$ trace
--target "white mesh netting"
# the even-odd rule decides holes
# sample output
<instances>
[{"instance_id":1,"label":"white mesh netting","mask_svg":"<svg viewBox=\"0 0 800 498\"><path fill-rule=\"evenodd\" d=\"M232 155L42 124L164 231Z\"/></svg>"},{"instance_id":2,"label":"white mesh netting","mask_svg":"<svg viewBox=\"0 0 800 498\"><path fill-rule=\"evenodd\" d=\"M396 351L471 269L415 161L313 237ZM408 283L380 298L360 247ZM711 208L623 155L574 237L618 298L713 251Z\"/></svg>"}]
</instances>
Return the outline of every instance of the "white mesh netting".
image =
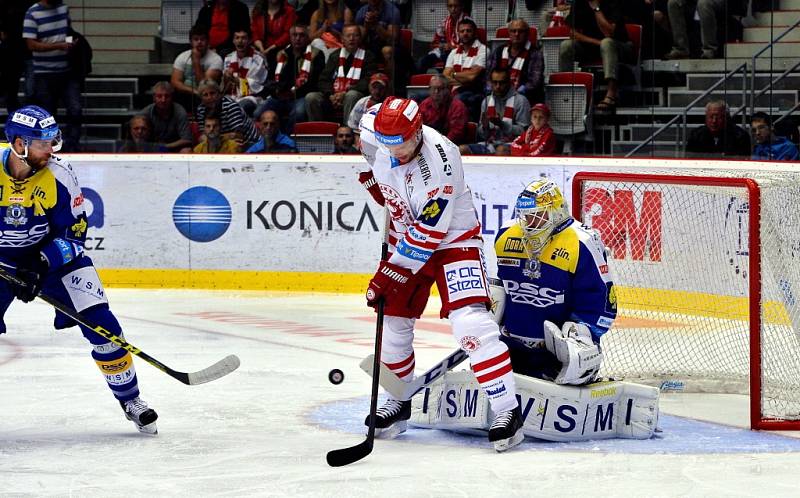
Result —
<instances>
[{"instance_id":1,"label":"white mesh netting","mask_svg":"<svg viewBox=\"0 0 800 498\"><path fill-rule=\"evenodd\" d=\"M762 419L800 420L800 265L800 173L728 172L702 170L679 183L645 182L646 175L624 180L594 179L580 182L582 221L598 230L610 252L610 264L617 290L619 316L611 331L603 337L604 375L658 385L668 380L688 390L748 393L750 374L750 298L749 277L755 271L748 261L756 243L761 249L760 353L762 387L760 397ZM706 185L701 176L732 176L755 179L761 194L760 239L749 240L751 193L745 186ZM686 175L686 171L650 170L648 174Z\"/></svg>"}]
</instances>

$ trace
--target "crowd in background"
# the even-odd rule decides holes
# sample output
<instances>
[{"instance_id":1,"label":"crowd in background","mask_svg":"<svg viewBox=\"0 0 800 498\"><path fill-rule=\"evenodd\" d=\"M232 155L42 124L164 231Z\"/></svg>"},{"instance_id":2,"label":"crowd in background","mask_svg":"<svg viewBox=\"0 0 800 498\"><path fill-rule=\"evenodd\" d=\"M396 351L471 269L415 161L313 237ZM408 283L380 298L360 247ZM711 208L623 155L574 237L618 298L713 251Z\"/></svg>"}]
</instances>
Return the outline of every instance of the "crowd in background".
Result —
<instances>
[{"instance_id":1,"label":"crowd in background","mask_svg":"<svg viewBox=\"0 0 800 498\"><path fill-rule=\"evenodd\" d=\"M251 10L241 0L208 0L199 12L187 40L191 47L174 58L171 78L152 87L153 102L130 119L119 152L270 153L298 152L293 136L297 123L322 120L339 124L332 153L354 153L359 120L366 109L391 95L418 99L425 124L437 129L461 147L462 153L535 156L558 154L560 144L548 123L551 112L545 102L545 61L536 34L567 36L560 46L558 71L572 71L589 62L599 62L598 82L605 94L596 100L593 113L614 113L619 102L619 65L632 62L634 46L626 26L632 23L643 27L643 57L673 60L692 57L707 59L718 58L726 40L736 36L736 23L745 14L746 0L528 0L516 3L516 9L541 9L543 4L548 8L542 26L531 26L520 17L507 23L508 38L490 49L485 32L471 15L471 0L431 0L446 3L448 15L442 18L431 44L422 54L415 54L413 42L400 35L411 19L411 0L257 0ZM0 0L0 47L5 63L0 81L9 113L20 104L16 96L20 76L24 76L27 97L54 113L61 102L64 108L65 150L78 150L82 118L80 94L87 71L85 40L72 29L67 7L60 0L22 1ZM695 129L687 144L687 152L745 157L785 155L784 139L775 136L769 115L754 115L751 120L769 128L768 132L751 127L751 134L731 122L724 102L712 102L707 109L705 126ZM425 92L407 92L411 76L425 74ZM690 27L696 18L700 36L692 38ZM709 114L728 116L714 124ZM27 50L33 55L28 59L18 57Z\"/></svg>"}]
</instances>

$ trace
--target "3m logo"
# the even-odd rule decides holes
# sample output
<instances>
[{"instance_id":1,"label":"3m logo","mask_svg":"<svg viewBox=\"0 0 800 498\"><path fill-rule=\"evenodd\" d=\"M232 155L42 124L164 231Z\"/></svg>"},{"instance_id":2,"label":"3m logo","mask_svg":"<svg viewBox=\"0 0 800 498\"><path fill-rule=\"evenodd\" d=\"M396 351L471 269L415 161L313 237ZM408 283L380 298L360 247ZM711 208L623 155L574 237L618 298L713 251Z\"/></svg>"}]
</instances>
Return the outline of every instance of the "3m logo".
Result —
<instances>
[{"instance_id":1,"label":"3m logo","mask_svg":"<svg viewBox=\"0 0 800 498\"><path fill-rule=\"evenodd\" d=\"M662 255L662 193L658 191L646 190L635 195L632 190L608 190L600 188L589 188L585 193L582 209L586 223L599 232L602 240L611 250L612 256L616 259L626 259L628 255L628 246L630 246L630 259L638 261L644 261L646 253L650 262L660 262Z\"/></svg>"}]
</instances>

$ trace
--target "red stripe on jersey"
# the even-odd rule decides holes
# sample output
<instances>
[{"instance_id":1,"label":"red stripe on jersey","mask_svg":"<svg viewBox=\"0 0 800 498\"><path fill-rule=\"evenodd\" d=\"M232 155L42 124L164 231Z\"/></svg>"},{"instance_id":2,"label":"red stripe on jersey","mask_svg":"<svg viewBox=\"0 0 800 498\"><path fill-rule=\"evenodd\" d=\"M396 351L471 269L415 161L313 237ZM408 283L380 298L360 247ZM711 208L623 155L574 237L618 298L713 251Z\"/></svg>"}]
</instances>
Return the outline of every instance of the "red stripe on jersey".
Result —
<instances>
[{"instance_id":1,"label":"red stripe on jersey","mask_svg":"<svg viewBox=\"0 0 800 498\"><path fill-rule=\"evenodd\" d=\"M442 239L446 236L446 232L441 232L435 231L425 228L419 223L414 223L413 227L422 233L431 237Z\"/></svg>"},{"instance_id":2,"label":"red stripe on jersey","mask_svg":"<svg viewBox=\"0 0 800 498\"><path fill-rule=\"evenodd\" d=\"M510 363L505 366L497 370L493 371L481 376L476 376L476 378L481 385L485 383L496 379L506 374L513 369Z\"/></svg>"},{"instance_id":3,"label":"red stripe on jersey","mask_svg":"<svg viewBox=\"0 0 800 498\"><path fill-rule=\"evenodd\" d=\"M415 358L413 351L412 354L407 357L399 362L393 363L383 362L389 369L395 371L402 368L406 367L409 363L413 363Z\"/></svg>"},{"instance_id":4,"label":"red stripe on jersey","mask_svg":"<svg viewBox=\"0 0 800 498\"><path fill-rule=\"evenodd\" d=\"M474 228L463 234L452 241L451 243L459 242L461 241L470 239L480 234L481 227L480 224Z\"/></svg>"},{"instance_id":5,"label":"red stripe on jersey","mask_svg":"<svg viewBox=\"0 0 800 498\"><path fill-rule=\"evenodd\" d=\"M510 361L510 355L507 349L505 352L500 354L495 357L476 364L472 366L472 370L477 374L481 371L490 368L499 364L505 361Z\"/></svg>"}]
</instances>

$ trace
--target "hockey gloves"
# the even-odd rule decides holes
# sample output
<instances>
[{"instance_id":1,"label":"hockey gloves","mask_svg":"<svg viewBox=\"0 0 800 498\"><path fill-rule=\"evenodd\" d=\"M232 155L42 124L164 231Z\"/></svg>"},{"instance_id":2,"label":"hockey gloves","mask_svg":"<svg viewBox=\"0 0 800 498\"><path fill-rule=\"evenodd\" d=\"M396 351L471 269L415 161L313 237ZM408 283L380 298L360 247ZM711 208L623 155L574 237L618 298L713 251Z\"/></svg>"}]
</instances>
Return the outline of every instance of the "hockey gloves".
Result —
<instances>
[{"instance_id":1,"label":"hockey gloves","mask_svg":"<svg viewBox=\"0 0 800 498\"><path fill-rule=\"evenodd\" d=\"M409 293L411 288L407 285L414 275L410 270L388 262L389 261L381 261L378 270L370 281L366 295L367 303L369 307L376 308L378 302L382 299L387 303L401 299Z\"/></svg>"},{"instance_id":2,"label":"hockey gloves","mask_svg":"<svg viewBox=\"0 0 800 498\"><path fill-rule=\"evenodd\" d=\"M36 253L29 261L24 262L19 265L16 271L16 277L22 281L22 284L10 283L11 289L15 297L26 303L35 299L38 295L40 291L49 267L48 263L40 253Z\"/></svg>"},{"instance_id":3,"label":"hockey gloves","mask_svg":"<svg viewBox=\"0 0 800 498\"><path fill-rule=\"evenodd\" d=\"M372 170L359 173L359 181L379 205L384 206L385 204L385 199L380 190L380 186L375 179Z\"/></svg>"}]
</instances>

